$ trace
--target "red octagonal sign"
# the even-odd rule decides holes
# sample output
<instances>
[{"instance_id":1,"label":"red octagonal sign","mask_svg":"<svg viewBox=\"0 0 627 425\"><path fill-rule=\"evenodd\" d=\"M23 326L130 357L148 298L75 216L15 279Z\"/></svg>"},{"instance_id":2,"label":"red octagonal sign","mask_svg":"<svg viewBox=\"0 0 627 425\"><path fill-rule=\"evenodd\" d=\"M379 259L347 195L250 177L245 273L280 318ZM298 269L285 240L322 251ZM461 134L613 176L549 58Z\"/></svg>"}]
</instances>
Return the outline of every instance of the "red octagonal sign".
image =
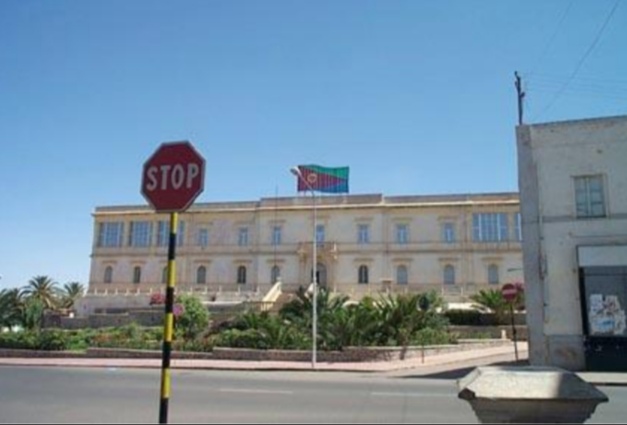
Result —
<instances>
[{"instance_id":1,"label":"red octagonal sign","mask_svg":"<svg viewBox=\"0 0 627 425\"><path fill-rule=\"evenodd\" d=\"M142 175L141 193L154 209L158 212L181 212L187 209L204 189L204 176L205 160L188 141L163 143L148 160L144 163Z\"/></svg>"}]
</instances>

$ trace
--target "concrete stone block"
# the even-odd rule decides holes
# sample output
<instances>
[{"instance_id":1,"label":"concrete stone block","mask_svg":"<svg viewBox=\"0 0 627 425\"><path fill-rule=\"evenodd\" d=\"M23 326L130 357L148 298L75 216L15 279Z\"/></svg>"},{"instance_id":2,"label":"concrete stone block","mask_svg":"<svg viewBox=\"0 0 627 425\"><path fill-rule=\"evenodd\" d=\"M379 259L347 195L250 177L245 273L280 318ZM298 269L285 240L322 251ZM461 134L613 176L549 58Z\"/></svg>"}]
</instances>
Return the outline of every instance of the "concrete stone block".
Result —
<instances>
[{"instance_id":1,"label":"concrete stone block","mask_svg":"<svg viewBox=\"0 0 627 425\"><path fill-rule=\"evenodd\" d=\"M607 402L608 398L604 393L572 372L553 367L521 366L488 366L477 368L458 381L459 398L468 401L481 423L584 423L592 414L599 403Z\"/></svg>"}]
</instances>

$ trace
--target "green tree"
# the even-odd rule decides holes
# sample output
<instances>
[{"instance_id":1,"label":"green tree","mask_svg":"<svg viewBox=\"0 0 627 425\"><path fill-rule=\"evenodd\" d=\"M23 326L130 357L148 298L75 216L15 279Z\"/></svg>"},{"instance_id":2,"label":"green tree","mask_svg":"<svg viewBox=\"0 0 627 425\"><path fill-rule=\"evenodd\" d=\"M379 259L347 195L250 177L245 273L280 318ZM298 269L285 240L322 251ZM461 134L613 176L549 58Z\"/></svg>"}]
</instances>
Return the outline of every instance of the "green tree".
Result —
<instances>
[{"instance_id":1,"label":"green tree","mask_svg":"<svg viewBox=\"0 0 627 425\"><path fill-rule=\"evenodd\" d=\"M319 287L316 302L318 347L322 350L332 350L339 349L347 343L348 333L346 329L347 323L350 319L349 315L344 307L349 298L345 295L334 295L323 287ZM310 335L312 330L313 304L313 294L300 287L295 298L281 308L279 315L284 322L297 329L299 335Z\"/></svg>"},{"instance_id":2,"label":"green tree","mask_svg":"<svg viewBox=\"0 0 627 425\"><path fill-rule=\"evenodd\" d=\"M197 297L187 294L181 294L176 297L176 302L182 306L182 312L176 319L176 328L185 340L190 340L198 337L208 328L210 317L208 310Z\"/></svg>"},{"instance_id":3,"label":"green tree","mask_svg":"<svg viewBox=\"0 0 627 425\"><path fill-rule=\"evenodd\" d=\"M60 305L64 308L70 309L74 307L75 302L79 299L84 296L85 290L84 285L78 282L71 282L64 284L61 294L61 301Z\"/></svg>"},{"instance_id":4,"label":"green tree","mask_svg":"<svg viewBox=\"0 0 627 425\"><path fill-rule=\"evenodd\" d=\"M31 297L26 299L25 300L21 307L21 314L20 323L25 329L29 330L33 330L41 328L45 307L44 303L38 298Z\"/></svg>"},{"instance_id":5,"label":"green tree","mask_svg":"<svg viewBox=\"0 0 627 425\"><path fill-rule=\"evenodd\" d=\"M29 280L28 285L23 288L22 289L24 296L29 299L32 298L41 301L45 309L53 310L59 305L59 297L58 283L47 276L36 276Z\"/></svg>"},{"instance_id":6,"label":"green tree","mask_svg":"<svg viewBox=\"0 0 627 425\"><path fill-rule=\"evenodd\" d=\"M231 323L228 329L224 330L218 340L217 345L226 345L240 347L263 349L304 349L310 347L311 339L307 334L303 333L301 328L277 315L270 314L269 312L258 312L250 310L241 314Z\"/></svg>"},{"instance_id":7,"label":"green tree","mask_svg":"<svg viewBox=\"0 0 627 425\"><path fill-rule=\"evenodd\" d=\"M11 289L4 289L0 291L0 328L5 327L9 328L21 324L22 310L24 301L22 291L18 288L13 288Z\"/></svg>"},{"instance_id":8,"label":"green tree","mask_svg":"<svg viewBox=\"0 0 627 425\"><path fill-rule=\"evenodd\" d=\"M470 300L474 302L474 307L483 312L494 313L496 319L498 323L503 323L504 319L509 307L500 290L494 289L490 289L486 290L481 290L477 293L470 296Z\"/></svg>"}]
</instances>

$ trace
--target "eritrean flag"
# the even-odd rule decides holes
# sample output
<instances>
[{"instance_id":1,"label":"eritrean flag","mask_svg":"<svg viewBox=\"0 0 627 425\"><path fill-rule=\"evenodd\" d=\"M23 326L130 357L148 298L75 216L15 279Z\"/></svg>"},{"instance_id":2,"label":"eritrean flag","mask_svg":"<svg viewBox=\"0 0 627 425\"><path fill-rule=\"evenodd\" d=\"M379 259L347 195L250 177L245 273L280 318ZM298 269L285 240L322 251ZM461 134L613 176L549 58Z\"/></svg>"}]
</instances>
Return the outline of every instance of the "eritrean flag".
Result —
<instances>
[{"instance_id":1,"label":"eritrean flag","mask_svg":"<svg viewBox=\"0 0 627 425\"><path fill-rule=\"evenodd\" d=\"M348 181L349 173L349 167L324 167L317 165L298 165L299 173L297 191L303 191L312 190L320 192L333 193L349 193Z\"/></svg>"}]
</instances>

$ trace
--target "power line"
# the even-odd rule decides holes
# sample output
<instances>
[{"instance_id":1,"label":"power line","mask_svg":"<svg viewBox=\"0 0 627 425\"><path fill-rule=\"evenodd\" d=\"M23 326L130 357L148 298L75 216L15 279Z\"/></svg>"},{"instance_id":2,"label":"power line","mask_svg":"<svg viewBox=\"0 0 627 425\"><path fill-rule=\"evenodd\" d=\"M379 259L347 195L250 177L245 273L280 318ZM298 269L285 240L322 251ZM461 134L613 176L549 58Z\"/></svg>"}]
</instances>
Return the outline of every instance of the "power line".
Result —
<instances>
[{"instance_id":1,"label":"power line","mask_svg":"<svg viewBox=\"0 0 627 425\"><path fill-rule=\"evenodd\" d=\"M550 37L544 48L542 52L531 69L530 75L532 75L534 70L538 64L542 62L549 50L561 28L571 8L574 3L574 0L571 0L564 11L554 31Z\"/></svg>"},{"instance_id":2,"label":"power line","mask_svg":"<svg viewBox=\"0 0 627 425\"><path fill-rule=\"evenodd\" d=\"M566 89L574 78L585 61L595 48L610 21L619 5L619 0L616 0L613 6L589 47L578 62L574 70L571 74L566 82L558 92L553 97L549 103L538 116L538 118L546 113L554 104Z\"/></svg>"}]
</instances>

